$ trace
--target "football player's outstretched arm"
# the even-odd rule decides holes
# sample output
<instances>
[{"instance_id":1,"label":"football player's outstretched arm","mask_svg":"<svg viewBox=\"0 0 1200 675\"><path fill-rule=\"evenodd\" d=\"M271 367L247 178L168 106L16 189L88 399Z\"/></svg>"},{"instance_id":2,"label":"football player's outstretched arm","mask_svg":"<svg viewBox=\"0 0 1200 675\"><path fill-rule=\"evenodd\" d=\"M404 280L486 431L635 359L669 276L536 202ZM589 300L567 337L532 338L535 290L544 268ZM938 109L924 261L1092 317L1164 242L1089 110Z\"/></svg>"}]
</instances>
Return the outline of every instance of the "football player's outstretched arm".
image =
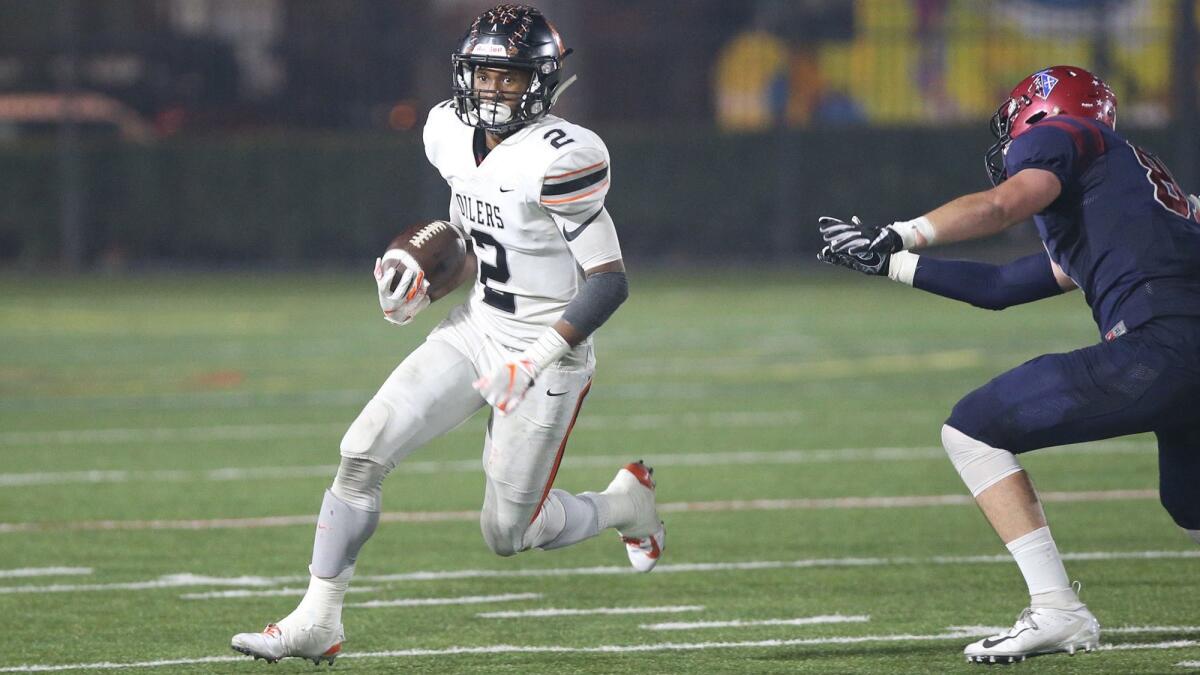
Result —
<instances>
[{"instance_id":1,"label":"football player's outstretched arm","mask_svg":"<svg viewBox=\"0 0 1200 675\"><path fill-rule=\"evenodd\" d=\"M897 222L884 226L866 225L854 217L849 221L828 217L819 218L820 231L831 253L894 253L898 251L924 248L934 244L952 243L991 236L1029 218L1047 208L1061 193L1062 185L1058 177L1049 170L1029 168L1021 171L992 189L959 197L914 220Z\"/></svg>"},{"instance_id":2,"label":"football player's outstretched arm","mask_svg":"<svg viewBox=\"0 0 1200 675\"><path fill-rule=\"evenodd\" d=\"M989 190L960 197L932 211L924 216L932 225L933 241L918 241L916 249L936 241L940 244L959 242L993 235L1028 219L1048 207L1061 193L1061 182L1051 171L1030 168L1023 170L999 185Z\"/></svg>"},{"instance_id":3,"label":"football player's outstretched arm","mask_svg":"<svg viewBox=\"0 0 1200 675\"><path fill-rule=\"evenodd\" d=\"M1075 288L1074 282L1043 252L1001 265L923 257L901 249L922 247L934 243L951 243L995 234L1043 210L1055 200L1062 189L1059 180L1052 172L1036 169L1025 169L993 189L960 197L932 211L913 225L899 223L872 231L854 218L848 223L830 218L822 219L822 233L828 245L817 255L821 261L873 275L885 275L892 279L929 292L987 309L997 310L1050 297Z\"/></svg>"},{"instance_id":4,"label":"football player's outstretched arm","mask_svg":"<svg viewBox=\"0 0 1200 675\"><path fill-rule=\"evenodd\" d=\"M1073 282L1043 251L1002 265L996 265L969 261L936 259L903 251L892 254L867 253L863 254L832 253L827 246L817 257L823 262L855 270L865 274L884 276L919 289L986 309L997 310L1054 296L1077 287Z\"/></svg>"}]
</instances>

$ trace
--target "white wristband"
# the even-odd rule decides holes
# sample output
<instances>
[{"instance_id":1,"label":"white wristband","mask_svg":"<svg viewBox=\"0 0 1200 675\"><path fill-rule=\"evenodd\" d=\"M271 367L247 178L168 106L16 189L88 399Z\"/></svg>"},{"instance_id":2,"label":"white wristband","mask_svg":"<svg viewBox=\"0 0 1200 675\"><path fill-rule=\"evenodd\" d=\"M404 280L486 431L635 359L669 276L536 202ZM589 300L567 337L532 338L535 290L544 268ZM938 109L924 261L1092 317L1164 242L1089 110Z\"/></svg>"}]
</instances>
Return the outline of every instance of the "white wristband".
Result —
<instances>
[{"instance_id":1,"label":"white wristband","mask_svg":"<svg viewBox=\"0 0 1200 675\"><path fill-rule=\"evenodd\" d=\"M923 216L913 220L896 222L888 226L900 235L905 249L910 249L918 245L927 246L933 243L935 239L935 235L932 223L928 218ZM919 234L924 238L924 242L918 242L917 235Z\"/></svg>"},{"instance_id":2,"label":"white wristband","mask_svg":"<svg viewBox=\"0 0 1200 675\"><path fill-rule=\"evenodd\" d=\"M524 356L532 362L536 367L540 371L555 363L570 351L571 347L558 331L551 327L544 331L524 352Z\"/></svg>"},{"instance_id":3,"label":"white wristband","mask_svg":"<svg viewBox=\"0 0 1200 675\"><path fill-rule=\"evenodd\" d=\"M906 251L901 251L892 254L889 261L888 275L890 279L907 285L912 286L919 259L919 255Z\"/></svg>"}]
</instances>

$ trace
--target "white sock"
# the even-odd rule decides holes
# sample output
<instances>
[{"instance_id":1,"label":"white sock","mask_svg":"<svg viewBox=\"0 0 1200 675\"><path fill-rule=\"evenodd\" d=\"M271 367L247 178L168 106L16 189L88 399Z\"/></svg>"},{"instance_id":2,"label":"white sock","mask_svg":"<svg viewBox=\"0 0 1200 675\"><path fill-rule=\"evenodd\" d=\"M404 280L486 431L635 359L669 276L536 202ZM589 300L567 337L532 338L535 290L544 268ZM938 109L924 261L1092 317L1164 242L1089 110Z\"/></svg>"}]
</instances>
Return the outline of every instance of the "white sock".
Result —
<instances>
[{"instance_id":1,"label":"white sock","mask_svg":"<svg viewBox=\"0 0 1200 675\"><path fill-rule=\"evenodd\" d=\"M593 494L573 495L563 490L552 489L542 505L542 510L539 520L545 521L547 525L542 531L534 535L534 541L527 542L530 546L547 550L565 547L595 536L600 531L598 510ZM536 521L530 529L532 530L539 525Z\"/></svg>"},{"instance_id":2,"label":"white sock","mask_svg":"<svg viewBox=\"0 0 1200 675\"><path fill-rule=\"evenodd\" d=\"M1048 527L1041 527L1008 543L1007 548L1013 556L1027 584L1031 599L1031 606L1064 609L1076 609L1082 605L1070 583L1059 553Z\"/></svg>"},{"instance_id":3,"label":"white sock","mask_svg":"<svg viewBox=\"0 0 1200 675\"><path fill-rule=\"evenodd\" d=\"M341 624L341 616L345 595L354 572L354 566L350 566L337 576L327 579L311 576L307 592L295 610L279 623L284 624L314 625L334 629Z\"/></svg>"},{"instance_id":4,"label":"white sock","mask_svg":"<svg viewBox=\"0 0 1200 675\"><path fill-rule=\"evenodd\" d=\"M1186 531L1190 538L1198 544L1200 544L1200 530L1186 530Z\"/></svg>"}]
</instances>

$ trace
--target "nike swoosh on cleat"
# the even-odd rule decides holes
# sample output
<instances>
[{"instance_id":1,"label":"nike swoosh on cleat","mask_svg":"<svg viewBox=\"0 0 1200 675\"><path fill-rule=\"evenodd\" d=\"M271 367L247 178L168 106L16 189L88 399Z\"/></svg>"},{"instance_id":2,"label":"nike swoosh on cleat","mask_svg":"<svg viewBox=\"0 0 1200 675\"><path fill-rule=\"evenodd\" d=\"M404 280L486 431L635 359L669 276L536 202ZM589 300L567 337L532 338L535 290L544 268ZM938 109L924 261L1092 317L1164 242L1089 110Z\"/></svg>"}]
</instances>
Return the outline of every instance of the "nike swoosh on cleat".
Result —
<instances>
[{"instance_id":1,"label":"nike swoosh on cleat","mask_svg":"<svg viewBox=\"0 0 1200 675\"><path fill-rule=\"evenodd\" d=\"M555 397L564 395L570 392L569 391L553 392L547 389L546 394L548 396Z\"/></svg>"},{"instance_id":2,"label":"nike swoosh on cleat","mask_svg":"<svg viewBox=\"0 0 1200 675\"><path fill-rule=\"evenodd\" d=\"M982 645L983 648L988 649L992 648L1008 640L1013 639L1030 628L1024 628L1021 630L1014 634L1003 637L996 640L987 639L983 640Z\"/></svg>"},{"instance_id":3,"label":"nike swoosh on cleat","mask_svg":"<svg viewBox=\"0 0 1200 675\"><path fill-rule=\"evenodd\" d=\"M501 193L505 193L513 191L515 188L507 188L500 187L499 190Z\"/></svg>"}]
</instances>

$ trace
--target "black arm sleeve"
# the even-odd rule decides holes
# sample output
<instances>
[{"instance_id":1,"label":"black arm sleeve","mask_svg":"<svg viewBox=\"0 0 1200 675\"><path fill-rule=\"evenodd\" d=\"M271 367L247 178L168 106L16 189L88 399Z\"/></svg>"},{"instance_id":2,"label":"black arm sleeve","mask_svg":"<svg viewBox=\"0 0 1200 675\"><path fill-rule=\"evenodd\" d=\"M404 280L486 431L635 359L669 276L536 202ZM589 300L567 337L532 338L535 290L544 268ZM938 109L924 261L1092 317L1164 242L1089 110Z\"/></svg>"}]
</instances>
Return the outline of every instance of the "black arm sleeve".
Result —
<instances>
[{"instance_id":1,"label":"black arm sleeve","mask_svg":"<svg viewBox=\"0 0 1200 675\"><path fill-rule=\"evenodd\" d=\"M941 260L921 255L913 280L914 287L939 295L971 304L986 309L997 310L1042 299L1063 293L1054 275L1048 256L1044 252L1024 257L1004 265L994 265L967 261Z\"/></svg>"},{"instance_id":2,"label":"black arm sleeve","mask_svg":"<svg viewBox=\"0 0 1200 675\"><path fill-rule=\"evenodd\" d=\"M568 304L561 318L587 337L602 325L628 296L628 282L625 272L601 272L587 277L577 294Z\"/></svg>"}]
</instances>

